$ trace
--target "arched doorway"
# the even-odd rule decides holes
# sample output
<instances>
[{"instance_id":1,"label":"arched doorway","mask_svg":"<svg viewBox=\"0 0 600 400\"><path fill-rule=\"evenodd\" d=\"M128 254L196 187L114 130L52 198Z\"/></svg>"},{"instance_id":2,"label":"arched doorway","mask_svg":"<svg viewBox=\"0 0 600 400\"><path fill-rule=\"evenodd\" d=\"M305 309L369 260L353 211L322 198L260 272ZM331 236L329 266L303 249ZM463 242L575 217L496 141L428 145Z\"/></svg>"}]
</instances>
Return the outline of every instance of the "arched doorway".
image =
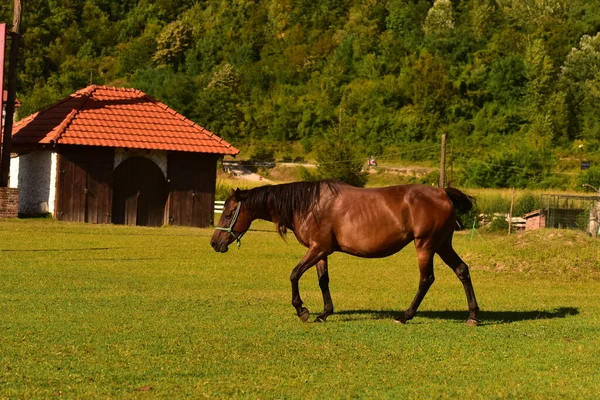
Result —
<instances>
[{"instance_id":1,"label":"arched doorway","mask_svg":"<svg viewBox=\"0 0 600 400\"><path fill-rule=\"evenodd\" d=\"M112 223L119 224L146 226L162 226L164 222L164 213L167 196L167 184L162 171L153 161L142 157L133 157L124 161L114 170L113 179Z\"/></svg>"}]
</instances>

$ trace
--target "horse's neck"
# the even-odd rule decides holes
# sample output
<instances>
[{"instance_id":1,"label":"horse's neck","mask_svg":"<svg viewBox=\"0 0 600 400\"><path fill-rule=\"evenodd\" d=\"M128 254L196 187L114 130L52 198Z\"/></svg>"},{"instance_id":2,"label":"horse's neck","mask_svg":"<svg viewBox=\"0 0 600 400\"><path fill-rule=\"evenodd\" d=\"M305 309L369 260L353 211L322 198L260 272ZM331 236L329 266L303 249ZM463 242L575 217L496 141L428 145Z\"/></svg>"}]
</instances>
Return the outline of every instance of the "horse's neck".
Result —
<instances>
[{"instance_id":1,"label":"horse's neck","mask_svg":"<svg viewBox=\"0 0 600 400\"><path fill-rule=\"evenodd\" d=\"M260 219L272 222L275 222L268 209L265 204L265 206L263 207L252 209L250 213L252 218L252 220Z\"/></svg>"}]
</instances>

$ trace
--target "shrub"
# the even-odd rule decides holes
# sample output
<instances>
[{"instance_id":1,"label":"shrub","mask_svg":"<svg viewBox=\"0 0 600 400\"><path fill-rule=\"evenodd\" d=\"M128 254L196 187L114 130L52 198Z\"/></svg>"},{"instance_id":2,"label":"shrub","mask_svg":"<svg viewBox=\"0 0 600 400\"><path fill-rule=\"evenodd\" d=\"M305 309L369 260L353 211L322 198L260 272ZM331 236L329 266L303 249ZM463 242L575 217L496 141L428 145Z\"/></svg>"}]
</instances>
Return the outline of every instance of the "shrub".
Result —
<instances>
[{"instance_id":1,"label":"shrub","mask_svg":"<svg viewBox=\"0 0 600 400\"><path fill-rule=\"evenodd\" d=\"M600 167L594 166L586 170L584 174L580 178L580 185L590 185L596 188L600 188Z\"/></svg>"},{"instance_id":2,"label":"shrub","mask_svg":"<svg viewBox=\"0 0 600 400\"><path fill-rule=\"evenodd\" d=\"M553 181L548 179L551 175L553 165L555 161L554 157L550 154L545 154L541 152L536 152L529 149L522 149L518 150L503 150L489 156L482 160L475 160L469 163L464 172L465 185L473 187L492 188L509 188L511 187L522 188L545 187Z\"/></svg>"},{"instance_id":3,"label":"shrub","mask_svg":"<svg viewBox=\"0 0 600 400\"><path fill-rule=\"evenodd\" d=\"M231 189L232 189L230 186L220 182L217 182L216 186L215 199L219 201L223 201L227 199L231 193Z\"/></svg>"},{"instance_id":4,"label":"shrub","mask_svg":"<svg viewBox=\"0 0 600 400\"><path fill-rule=\"evenodd\" d=\"M540 208L540 198L530 193L525 193L516 200L513 211L513 216L518 216L523 215Z\"/></svg>"},{"instance_id":5,"label":"shrub","mask_svg":"<svg viewBox=\"0 0 600 400\"><path fill-rule=\"evenodd\" d=\"M318 164L315 176L319 179L336 179L358 187L364 187L368 179L367 173L362 170L363 161L356 152L353 143L338 130L332 129L321 141L317 142L314 146L315 157Z\"/></svg>"},{"instance_id":6,"label":"shrub","mask_svg":"<svg viewBox=\"0 0 600 400\"><path fill-rule=\"evenodd\" d=\"M255 162L267 162L271 163L275 161L274 152L272 149L268 148L263 144L259 143L256 147L254 154L251 156L250 161Z\"/></svg>"},{"instance_id":7,"label":"shrub","mask_svg":"<svg viewBox=\"0 0 600 400\"><path fill-rule=\"evenodd\" d=\"M508 222L505 217L501 216L495 216L492 220L490 224L486 226L486 229L491 232L497 232L508 231Z\"/></svg>"}]
</instances>

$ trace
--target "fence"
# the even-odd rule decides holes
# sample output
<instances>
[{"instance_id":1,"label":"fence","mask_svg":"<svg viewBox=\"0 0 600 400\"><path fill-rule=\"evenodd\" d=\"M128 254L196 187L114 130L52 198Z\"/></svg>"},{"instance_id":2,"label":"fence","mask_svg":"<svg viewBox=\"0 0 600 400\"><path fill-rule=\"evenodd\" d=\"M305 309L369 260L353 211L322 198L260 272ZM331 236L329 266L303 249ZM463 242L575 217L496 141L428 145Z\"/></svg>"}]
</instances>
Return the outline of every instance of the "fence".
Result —
<instances>
[{"instance_id":1,"label":"fence","mask_svg":"<svg viewBox=\"0 0 600 400\"><path fill-rule=\"evenodd\" d=\"M573 229L585 231L594 236L598 234L600 211L600 197L596 196L587 196L556 194L546 194L541 196L542 211L544 216L543 227L552 228L569 229Z\"/></svg>"},{"instance_id":2,"label":"fence","mask_svg":"<svg viewBox=\"0 0 600 400\"><path fill-rule=\"evenodd\" d=\"M214 212L217 213L222 213L224 208L225 201L215 201L214 206Z\"/></svg>"}]
</instances>

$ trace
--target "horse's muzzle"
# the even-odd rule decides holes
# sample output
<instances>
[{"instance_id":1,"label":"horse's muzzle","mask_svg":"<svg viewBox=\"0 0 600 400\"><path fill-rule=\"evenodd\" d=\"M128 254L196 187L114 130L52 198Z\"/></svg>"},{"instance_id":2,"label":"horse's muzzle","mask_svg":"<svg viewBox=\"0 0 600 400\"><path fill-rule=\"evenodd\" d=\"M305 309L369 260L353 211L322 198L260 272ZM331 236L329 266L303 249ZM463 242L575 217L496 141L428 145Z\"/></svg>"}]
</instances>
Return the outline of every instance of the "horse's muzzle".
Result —
<instances>
[{"instance_id":1,"label":"horse's muzzle","mask_svg":"<svg viewBox=\"0 0 600 400\"><path fill-rule=\"evenodd\" d=\"M220 245L214 240L211 240L211 245L216 252L224 253L228 251L228 244L225 243Z\"/></svg>"}]
</instances>

